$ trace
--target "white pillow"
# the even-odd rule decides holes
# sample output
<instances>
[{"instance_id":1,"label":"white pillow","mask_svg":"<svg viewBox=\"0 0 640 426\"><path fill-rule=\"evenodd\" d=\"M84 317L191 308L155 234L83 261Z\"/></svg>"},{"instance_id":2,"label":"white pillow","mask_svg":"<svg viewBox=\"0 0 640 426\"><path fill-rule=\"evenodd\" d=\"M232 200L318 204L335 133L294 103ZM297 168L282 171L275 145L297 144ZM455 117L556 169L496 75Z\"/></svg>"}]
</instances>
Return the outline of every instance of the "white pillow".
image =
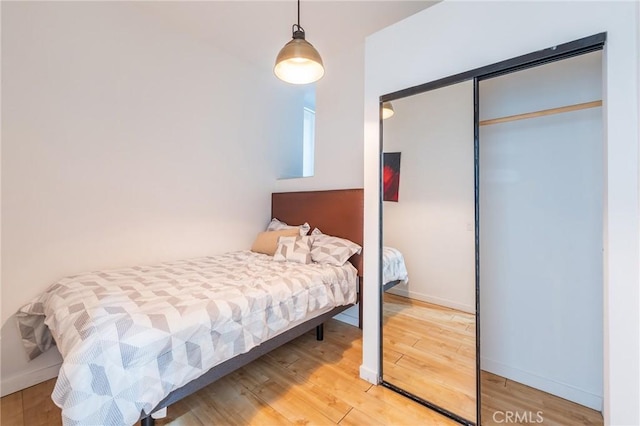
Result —
<instances>
[{"instance_id":1,"label":"white pillow","mask_svg":"<svg viewBox=\"0 0 640 426\"><path fill-rule=\"evenodd\" d=\"M312 233L313 240L311 250L311 257L313 261L317 263L330 264L340 266L344 265L352 255L361 252L361 247L357 244L349 240L324 234L316 227Z\"/></svg>"},{"instance_id":2,"label":"white pillow","mask_svg":"<svg viewBox=\"0 0 640 426\"><path fill-rule=\"evenodd\" d=\"M283 236L278 238L278 244L272 260L281 262L288 261L306 264L312 263L311 252L312 241L313 237L309 236L293 236L287 237Z\"/></svg>"},{"instance_id":3,"label":"white pillow","mask_svg":"<svg viewBox=\"0 0 640 426\"><path fill-rule=\"evenodd\" d=\"M279 220L275 218L273 218L267 227L266 231L273 231L286 229L299 228L300 235L303 236L307 235L310 229L310 225L306 222L304 224L296 226L291 226L286 223Z\"/></svg>"}]
</instances>

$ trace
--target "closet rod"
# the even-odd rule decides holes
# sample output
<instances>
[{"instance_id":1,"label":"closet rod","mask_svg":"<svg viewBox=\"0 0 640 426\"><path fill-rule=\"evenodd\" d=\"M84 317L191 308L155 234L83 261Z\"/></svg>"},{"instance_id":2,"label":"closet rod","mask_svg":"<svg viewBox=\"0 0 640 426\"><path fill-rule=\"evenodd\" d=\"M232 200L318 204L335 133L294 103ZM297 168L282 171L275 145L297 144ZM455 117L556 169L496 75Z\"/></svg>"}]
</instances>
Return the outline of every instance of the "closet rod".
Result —
<instances>
[{"instance_id":1,"label":"closet rod","mask_svg":"<svg viewBox=\"0 0 640 426\"><path fill-rule=\"evenodd\" d=\"M526 113L515 115L492 119L480 121L479 124L481 126L502 123L512 121L525 119L561 113L597 107L602 106L602 100L594 101L555 108Z\"/></svg>"}]
</instances>

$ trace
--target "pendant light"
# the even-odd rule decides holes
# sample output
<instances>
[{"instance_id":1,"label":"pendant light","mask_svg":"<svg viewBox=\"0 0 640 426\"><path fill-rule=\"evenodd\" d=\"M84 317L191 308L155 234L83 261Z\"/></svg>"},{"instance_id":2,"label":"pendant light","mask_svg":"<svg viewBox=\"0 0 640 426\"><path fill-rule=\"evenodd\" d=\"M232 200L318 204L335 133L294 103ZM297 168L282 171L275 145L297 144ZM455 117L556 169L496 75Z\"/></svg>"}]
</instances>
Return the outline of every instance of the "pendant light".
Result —
<instances>
[{"instance_id":1,"label":"pendant light","mask_svg":"<svg viewBox=\"0 0 640 426\"><path fill-rule=\"evenodd\" d=\"M395 113L392 105L391 102L387 101L388 102L383 102L382 109L382 120L392 117Z\"/></svg>"},{"instance_id":2,"label":"pendant light","mask_svg":"<svg viewBox=\"0 0 640 426\"><path fill-rule=\"evenodd\" d=\"M324 74L324 69L322 60L319 53L310 43L305 40L305 31L300 25L300 0L298 0L298 23L292 26L292 40L287 43L280 51L276 59L274 70L275 75L280 79L286 82L294 84L305 84L314 82L320 79Z\"/></svg>"}]
</instances>

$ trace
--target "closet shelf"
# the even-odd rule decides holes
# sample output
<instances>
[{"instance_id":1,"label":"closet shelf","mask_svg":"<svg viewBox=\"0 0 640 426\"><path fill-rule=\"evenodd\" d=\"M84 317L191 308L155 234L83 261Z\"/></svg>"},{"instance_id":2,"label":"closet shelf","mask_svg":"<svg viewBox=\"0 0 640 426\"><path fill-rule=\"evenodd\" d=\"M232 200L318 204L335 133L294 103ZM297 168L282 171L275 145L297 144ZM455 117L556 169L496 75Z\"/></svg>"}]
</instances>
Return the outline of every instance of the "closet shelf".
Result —
<instances>
[{"instance_id":1,"label":"closet shelf","mask_svg":"<svg viewBox=\"0 0 640 426\"><path fill-rule=\"evenodd\" d=\"M602 106L602 101L600 100L595 101L571 105L521 114L480 121L478 125L483 126L513 121L538 117L561 113L597 107Z\"/></svg>"}]
</instances>

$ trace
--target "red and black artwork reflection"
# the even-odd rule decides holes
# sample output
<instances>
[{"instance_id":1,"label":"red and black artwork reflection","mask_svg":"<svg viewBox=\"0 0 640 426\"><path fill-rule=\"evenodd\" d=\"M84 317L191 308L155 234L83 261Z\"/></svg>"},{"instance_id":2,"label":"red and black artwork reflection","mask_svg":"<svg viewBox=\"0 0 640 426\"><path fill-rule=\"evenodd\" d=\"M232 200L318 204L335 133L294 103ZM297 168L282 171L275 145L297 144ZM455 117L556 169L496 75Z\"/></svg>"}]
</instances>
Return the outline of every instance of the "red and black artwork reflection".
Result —
<instances>
[{"instance_id":1,"label":"red and black artwork reflection","mask_svg":"<svg viewBox=\"0 0 640 426\"><path fill-rule=\"evenodd\" d=\"M398 202L398 201L400 170L400 164L401 152L396 152L392 153L384 153L383 162L383 201L389 201Z\"/></svg>"}]
</instances>

